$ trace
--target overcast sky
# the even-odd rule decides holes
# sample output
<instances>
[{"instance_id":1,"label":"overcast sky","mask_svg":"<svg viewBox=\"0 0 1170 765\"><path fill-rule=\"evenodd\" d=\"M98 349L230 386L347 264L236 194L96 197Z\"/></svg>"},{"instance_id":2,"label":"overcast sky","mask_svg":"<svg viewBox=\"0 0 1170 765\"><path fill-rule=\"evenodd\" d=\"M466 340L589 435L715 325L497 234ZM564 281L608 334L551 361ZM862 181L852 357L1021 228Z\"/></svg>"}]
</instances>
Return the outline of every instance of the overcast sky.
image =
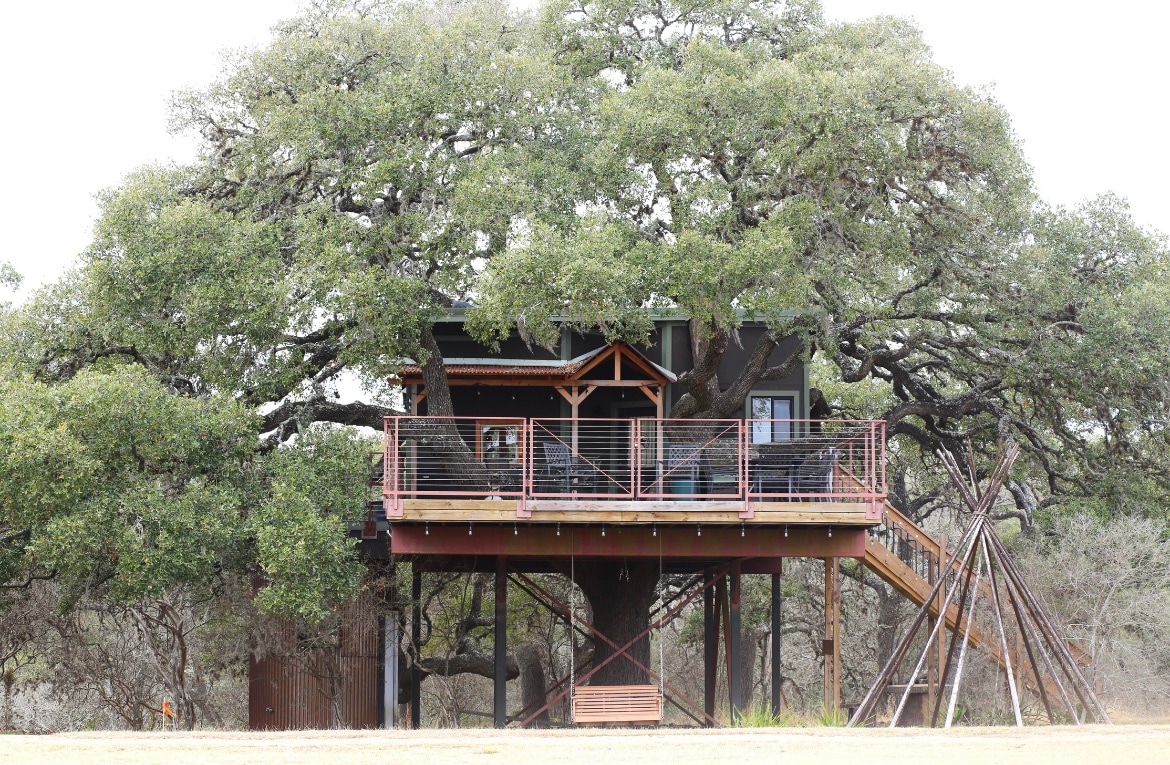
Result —
<instances>
[{"instance_id":1,"label":"overcast sky","mask_svg":"<svg viewBox=\"0 0 1170 765\"><path fill-rule=\"evenodd\" d=\"M222 51L265 43L273 23L296 13L300 0L202 0L196 4L150 0L62 1L54 3L21 2L8 7L0 54L0 80L5 106L0 125L4 178L0 186L0 217L4 232L0 255L25 275L27 288L54 280L70 266L87 243L96 213L94 193L116 184L131 170L149 162L189 159L194 153L192 139L167 134L167 103L172 90L208 85L220 71ZM845 20L887 13L915 18L940 62L962 83L987 87L1009 110L1044 198L1067 205L1108 190L1129 198L1138 221L1170 233L1166 186L1170 178L1170 154L1163 142L1167 115L1164 61L1170 6L1148 0L1116 0L1110 4L1034 0L947 2L940 0L823 0L828 18Z\"/></svg>"}]
</instances>

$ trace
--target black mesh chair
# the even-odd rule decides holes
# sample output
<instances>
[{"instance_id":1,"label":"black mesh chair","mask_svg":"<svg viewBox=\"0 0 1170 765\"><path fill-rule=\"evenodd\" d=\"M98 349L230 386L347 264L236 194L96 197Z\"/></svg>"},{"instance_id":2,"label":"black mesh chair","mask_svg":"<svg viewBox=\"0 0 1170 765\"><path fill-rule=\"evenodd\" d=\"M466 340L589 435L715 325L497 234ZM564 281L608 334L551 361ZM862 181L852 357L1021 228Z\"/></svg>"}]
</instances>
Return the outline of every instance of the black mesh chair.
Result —
<instances>
[{"instance_id":1,"label":"black mesh chair","mask_svg":"<svg viewBox=\"0 0 1170 765\"><path fill-rule=\"evenodd\" d=\"M829 494L832 490L832 477L837 458L836 449L832 447L826 447L815 452L798 465L794 472L794 490L800 494ZM815 497L814 501L829 501L827 497Z\"/></svg>"},{"instance_id":2,"label":"black mesh chair","mask_svg":"<svg viewBox=\"0 0 1170 765\"><path fill-rule=\"evenodd\" d=\"M560 491L567 493L589 492L593 489L597 476L597 470L588 464L575 459L569 446L559 441L544 441L542 445L544 456L544 464L542 470L546 491Z\"/></svg>"},{"instance_id":3,"label":"black mesh chair","mask_svg":"<svg viewBox=\"0 0 1170 765\"><path fill-rule=\"evenodd\" d=\"M793 490L793 442L787 442L759 444L753 447L755 454L750 465L750 472L752 491L763 494L791 494Z\"/></svg>"},{"instance_id":4,"label":"black mesh chair","mask_svg":"<svg viewBox=\"0 0 1170 765\"><path fill-rule=\"evenodd\" d=\"M700 457L701 474L706 493L713 494L739 494L739 476L738 449L736 442L721 440L709 444Z\"/></svg>"}]
</instances>

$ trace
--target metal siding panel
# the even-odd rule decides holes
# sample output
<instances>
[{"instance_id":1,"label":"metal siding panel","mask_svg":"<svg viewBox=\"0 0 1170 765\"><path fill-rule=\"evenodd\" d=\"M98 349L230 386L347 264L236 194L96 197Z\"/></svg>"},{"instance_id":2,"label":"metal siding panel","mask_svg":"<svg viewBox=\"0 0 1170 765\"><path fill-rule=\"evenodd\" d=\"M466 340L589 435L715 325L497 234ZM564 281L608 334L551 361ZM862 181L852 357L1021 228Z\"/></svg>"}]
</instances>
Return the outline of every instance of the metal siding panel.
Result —
<instances>
[{"instance_id":1,"label":"metal siding panel","mask_svg":"<svg viewBox=\"0 0 1170 765\"><path fill-rule=\"evenodd\" d=\"M378 674L379 661L376 656L363 656L361 657L341 657L343 677L344 678L342 708L346 726L355 729L370 729L378 727L377 711L378 699L381 689Z\"/></svg>"},{"instance_id":2,"label":"metal siding panel","mask_svg":"<svg viewBox=\"0 0 1170 765\"><path fill-rule=\"evenodd\" d=\"M310 668L303 659L275 653L260 660L250 659L249 700L249 729L257 730L329 729L333 722L332 708L324 684L326 656L319 656L310 660L315 666ZM341 703L342 725L352 728L377 728L377 699L381 689L378 667L376 617L368 603L359 602L347 604L349 630L342 630L342 654L339 658L342 678ZM286 625L281 631L283 649L291 651L295 642L295 634L291 625Z\"/></svg>"}]
</instances>

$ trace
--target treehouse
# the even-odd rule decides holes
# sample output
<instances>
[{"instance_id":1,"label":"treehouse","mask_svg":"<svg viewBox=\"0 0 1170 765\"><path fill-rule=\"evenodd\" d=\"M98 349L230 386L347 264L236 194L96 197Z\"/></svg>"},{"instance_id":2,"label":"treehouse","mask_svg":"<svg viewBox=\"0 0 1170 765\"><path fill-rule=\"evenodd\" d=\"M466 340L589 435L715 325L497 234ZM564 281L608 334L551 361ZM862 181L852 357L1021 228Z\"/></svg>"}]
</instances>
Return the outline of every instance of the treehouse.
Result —
<instances>
[{"instance_id":1,"label":"treehouse","mask_svg":"<svg viewBox=\"0 0 1170 765\"><path fill-rule=\"evenodd\" d=\"M515 336L491 354L466 334L461 310L434 327L448 382L437 392L428 391L423 367L408 361L399 371L407 413L385 420L384 455L375 479L383 497L359 529L365 555L409 563L412 575L409 619L367 617L373 610L355 600L339 639L340 681L273 657L252 661L249 726L260 729L318 727L330 719L352 727L394 726L399 703L408 704L407 724L420 727L424 673L467 670L492 679L494 725L721 724L745 710L740 593L744 575L771 577L771 710L780 710L782 609L780 578L785 557L824 560L823 706L841 711L839 558L855 558L918 607L930 627L930 645L902 693L901 721L925 721L931 703L936 717L957 640L984 652L1009 674L1022 663L1006 643L952 601L952 582L971 580L970 566L885 501L885 423L814 418L805 368L788 364L789 374L745 375L765 380L736 387L734 416L712 419L673 416L686 400L680 378L695 366L687 321L660 320L646 345L609 344L597 335L562 333L556 352L532 349ZM476 613L477 624L492 624L494 653L468 650L427 665L415 647L422 645L424 576L470 572L494 581L495 617ZM507 681L517 665L507 640L509 592L520 592L548 609L587 651L568 657L568 674L542 688L525 682L522 700L509 702ZM672 678L653 632L701 603L703 628L702 700L691 699ZM752 352L765 330L748 322L719 362L719 381L738 380L749 365L775 368L800 348L796 338L781 340L767 360ZM1050 682L1024 679L1023 687L1046 693ZM442 415L431 412L432 393L444 399ZM895 687L888 672L881 676L884 692ZM872 710L880 693L872 690L864 703ZM721 669L727 696L717 697Z\"/></svg>"},{"instance_id":2,"label":"treehouse","mask_svg":"<svg viewBox=\"0 0 1170 765\"><path fill-rule=\"evenodd\" d=\"M409 414L386 419L383 506L394 554L412 562L416 594L425 571L494 571L498 598L506 598L509 581L559 614L594 645L591 664L568 683L549 689L534 708L506 710L506 603L496 602L495 725L530 724L568 697L573 723L658 722L667 703L699 725L716 724L715 674L722 634L732 714L742 707L739 660L739 587L743 574L771 574L775 587L785 556L825 558L828 592L834 592L837 557L864 558L868 532L885 518L884 423L811 419L807 375L802 365L786 376L757 383L746 392L736 416L719 419L672 418L672 411L685 393L678 379L694 365L687 321L658 320L650 343L638 347L588 334L562 333L556 353L530 348L515 336L491 354L466 334L457 312L434 330L444 361L453 416L434 416L422 366L407 362L400 372ZM702 704L683 697L651 661L648 636L686 606L702 599L707 629L706 687ZM560 572L574 579L591 605L592 623L532 579L531 573ZM719 363L720 380L739 379L765 327L748 323ZM827 699L839 704L835 607L826 615ZM663 575L689 574L694 584L669 603L655 590ZM779 343L765 365L778 365L800 349L792 336ZM412 724L419 724L419 672L415 671L410 695ZM662 604L655 620L648 617L654 602Z\"/></svg>"}]
</instances>

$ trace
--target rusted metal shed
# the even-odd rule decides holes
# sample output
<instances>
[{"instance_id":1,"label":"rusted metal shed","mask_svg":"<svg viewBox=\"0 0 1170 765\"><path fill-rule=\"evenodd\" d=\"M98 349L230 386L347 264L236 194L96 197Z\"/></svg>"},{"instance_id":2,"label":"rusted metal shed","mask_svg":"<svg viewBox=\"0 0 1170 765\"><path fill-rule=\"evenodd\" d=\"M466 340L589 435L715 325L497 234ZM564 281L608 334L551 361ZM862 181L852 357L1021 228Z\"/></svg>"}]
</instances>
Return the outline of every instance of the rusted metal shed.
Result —
<instances>
[{"instance_id":1,"label":"rusted metal shed","mask_svg":"<svg viewBox=\"0 0 1170 765\"><path fill-rule=\"evenodd\" d=\"M330 649L304 650L297 645L298 638L294 624L285 623L278 632L274 647L262 658L249 660L249 729L256 730L322 729L334 728L367 729L379 727L383 717L381 701L383 668L378 613L364 598L357 598L342 610L339 645Z\"/></svg>"}]
</instances>

